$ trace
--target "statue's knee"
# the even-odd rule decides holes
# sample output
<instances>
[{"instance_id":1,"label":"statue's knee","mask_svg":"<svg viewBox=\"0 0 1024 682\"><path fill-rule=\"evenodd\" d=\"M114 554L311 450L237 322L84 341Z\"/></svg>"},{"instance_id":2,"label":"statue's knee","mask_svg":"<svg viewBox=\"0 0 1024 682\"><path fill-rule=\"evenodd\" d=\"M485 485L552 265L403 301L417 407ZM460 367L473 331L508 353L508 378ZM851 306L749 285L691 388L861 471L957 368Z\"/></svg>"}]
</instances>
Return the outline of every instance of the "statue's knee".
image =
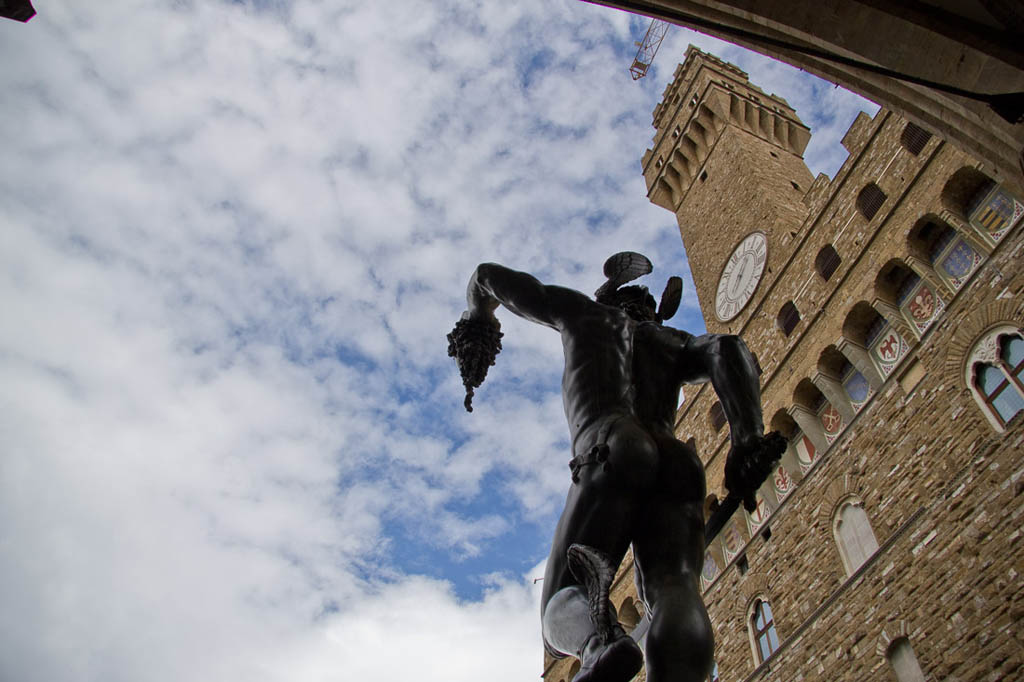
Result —
<instances>
[{"instance_id":1,"label":"statue's knee","mask_svg":"<svg viewBox=\"0 0 1024 682\"><path fill-rule=\"evenodd\" d=\"M594 627L591 621L589 603L586 592L581 586L573 585L562 589L553 594L545 605L542 617L542 631L543 639L549 650L556 651L564 655L577 655L594 631Z\"/></svg>"}]
</instances>

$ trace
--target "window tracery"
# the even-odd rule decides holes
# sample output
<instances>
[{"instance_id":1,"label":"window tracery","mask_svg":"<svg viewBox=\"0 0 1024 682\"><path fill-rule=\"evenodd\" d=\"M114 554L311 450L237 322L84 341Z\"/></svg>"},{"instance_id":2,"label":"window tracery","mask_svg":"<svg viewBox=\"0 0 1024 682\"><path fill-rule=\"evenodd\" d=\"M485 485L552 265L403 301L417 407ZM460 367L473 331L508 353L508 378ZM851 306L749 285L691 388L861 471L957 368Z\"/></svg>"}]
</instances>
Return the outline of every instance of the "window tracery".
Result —
<instances>
[{"instance_id":1,"label":"window tracery","mask_svg":"<svg viewBox=\"0 0 1024 682\"><path fill-rule=\"evenodd\" d=\"M990 331L980 338L974 345L968 359L966 381L976 400L996 430L1003 430L1008 422L1024 409L1024 336L1019 329L1003 326Z\"/></svg>"}]
</instances>

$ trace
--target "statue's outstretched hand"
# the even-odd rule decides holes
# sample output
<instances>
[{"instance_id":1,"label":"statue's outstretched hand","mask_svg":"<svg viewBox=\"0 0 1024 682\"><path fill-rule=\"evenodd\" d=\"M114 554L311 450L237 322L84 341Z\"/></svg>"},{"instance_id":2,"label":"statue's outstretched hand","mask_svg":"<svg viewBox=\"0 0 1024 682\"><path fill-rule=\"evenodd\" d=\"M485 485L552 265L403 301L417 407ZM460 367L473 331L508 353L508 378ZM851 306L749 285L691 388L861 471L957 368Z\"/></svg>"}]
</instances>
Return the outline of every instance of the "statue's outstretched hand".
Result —
<instances>
[{"instance_id":1,"label":"statue's outstretched hand","mask_svg":"<svg viewBox=\"0 0 1024 682\"><path fill-rule=\"evenodd\" d=\"M730 496L739 498L749 513L756 509L756 492L775 468L786 448L786 440L779 432L773 431L761 437L757 437L747 442L733 446L727 458L725 468L725 485Z\"/></svg>"},{"instance_id":2,"label":"statue's outstretched hand","mask_svg":"<svg viewBox=\"0 0 1024 682\"><path fill-rule=\"evenodd\" d=\"M474 390L483 383L489 367L495 364L496 357L501 349L501 338L500 323L492 314L489 319L485 316L474 316L467 312L456 323L454 329L446 336L449 342L448 355L454 358L459 369L466 391L464 405L467 411L472 412L472 401Z\"/></svg>"}]
</instances>

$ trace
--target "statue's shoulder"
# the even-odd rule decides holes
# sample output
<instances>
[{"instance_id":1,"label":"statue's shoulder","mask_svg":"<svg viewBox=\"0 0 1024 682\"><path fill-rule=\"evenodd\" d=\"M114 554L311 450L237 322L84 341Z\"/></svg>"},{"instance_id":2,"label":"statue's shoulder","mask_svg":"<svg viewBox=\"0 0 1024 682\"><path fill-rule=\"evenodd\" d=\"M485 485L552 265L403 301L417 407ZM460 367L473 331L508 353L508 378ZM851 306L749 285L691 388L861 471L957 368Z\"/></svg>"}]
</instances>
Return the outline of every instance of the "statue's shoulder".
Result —
<instances>
[{"instance_id":1,"label":"statue's shoulder","mask_svg":"<svg viewBox=\"0 0 1024 682\"><path fill-rule=\"evenodd\" d=\"M575 290L567 289L561 289L566 295L558 298L561 304L557 306L559 313L559 322L564 329L581 333L593 333L597 329L610 329L624 324L628 317L615 308L610 307L600 303Z\"/></svg>"},{"instance_id":2,"label":"statue's shoulder","mask_svg":"<svg viewBox=\"0 0 1024 682\"><path fill-rule=\"evenodd\" d=\"M664 329L668 331L677 338L686 342L687 342L695 337L688 332L673 327L663 326Z\"/></svg>"},{"instance_id":3,"label":"statue's shoulder","mask_svg":"<svg viewBox=\"0 0 1024 682\"><path fill-rule=\"evenodd\" d=\"M643 333L648 334L665 342L687 344L693 337L690 333L652 321L640 323L639 328L643 330Z\"/></svg>"}]
</instances>

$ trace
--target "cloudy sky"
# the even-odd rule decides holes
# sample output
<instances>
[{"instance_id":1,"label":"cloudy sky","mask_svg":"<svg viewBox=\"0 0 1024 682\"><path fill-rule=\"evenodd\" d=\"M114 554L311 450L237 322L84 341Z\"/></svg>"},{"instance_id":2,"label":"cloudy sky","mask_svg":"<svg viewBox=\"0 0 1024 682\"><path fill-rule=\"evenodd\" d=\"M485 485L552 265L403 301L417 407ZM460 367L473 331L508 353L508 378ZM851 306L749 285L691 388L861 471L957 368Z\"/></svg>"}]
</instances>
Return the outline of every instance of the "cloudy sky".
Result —
<instances>
[{"instance_id":1,"label":"cloudy sky","mask_svg":"<svg viewBox=\"0 0 1024 682\"><path fill-rule=\"evenodd\" d=\"M647 283L658 293L669 275L688 271L672 214L647 203L638 161L652 139L651 111L690 41L738 64L766 89L786 97L816 134L806 155L812 170L833 174L846 156L838 141L858 111L875 106L795 70L682 29L671 31L648 78L634 83L626 70L648 20L574 0L473 1L237 0L35 0L39 15L27 25L0 19L0 531L0 679L15 682L293 680L525 680L541 674L538 592L550 535L569 481L567 440L558 391L561 355L557 335L502 314L506 346L469 415L444 337L463 308L466 279L479 261L498 261L592 293L605 256L624 248L646 252L657 267ZM703 330L691 287L674 325Z\"/></svg>"}]
</instances>

